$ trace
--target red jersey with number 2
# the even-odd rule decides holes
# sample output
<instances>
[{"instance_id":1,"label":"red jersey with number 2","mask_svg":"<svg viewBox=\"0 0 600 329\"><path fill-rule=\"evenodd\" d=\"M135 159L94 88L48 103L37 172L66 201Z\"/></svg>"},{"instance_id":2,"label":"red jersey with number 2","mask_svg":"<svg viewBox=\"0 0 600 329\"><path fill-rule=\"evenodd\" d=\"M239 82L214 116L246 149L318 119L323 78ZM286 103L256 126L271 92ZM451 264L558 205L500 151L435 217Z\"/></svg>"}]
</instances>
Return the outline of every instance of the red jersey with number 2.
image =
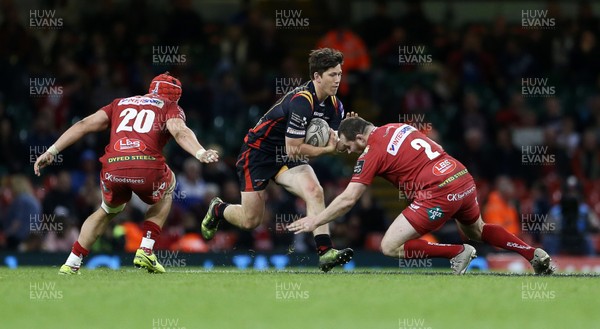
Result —
<instances>
[{"instance_id":1,"label":"red jersey with number 2","mask_svg":"<svg viewBox=\"0 0 600 329\"><path fill-rule=\"evenodd\" d=\"M100 159L104 169L109 170L124 168L137 168L160 169L165 166L165 160L162 154L162 150L171 136L166 127L166 120L173 118L179 118L185 121L185 115L183 111L175 102L153 95L116 99L110 104L100 109L108 115L110 122L110 141L105 149L105 153Z\"/></svg>"},{"instance_id":2,"label":"red jersey with number 2","mask_svg":"<svg viewBox=\"0 0 600 329\"><path fill-rule=\"evenodd\" d=\"M409 199L418 199L420 191L431 191L431 196L443 191L447 185L458 186L464 177L469 177L465 168L461 163L447 154L442 147L412 126L400 123L396 123L375 128L369 137L368 144L364 151L358 158L351 181L370 185L374 177L378 175L384 178L406 193Z\"/></svg>"}]
</instances>

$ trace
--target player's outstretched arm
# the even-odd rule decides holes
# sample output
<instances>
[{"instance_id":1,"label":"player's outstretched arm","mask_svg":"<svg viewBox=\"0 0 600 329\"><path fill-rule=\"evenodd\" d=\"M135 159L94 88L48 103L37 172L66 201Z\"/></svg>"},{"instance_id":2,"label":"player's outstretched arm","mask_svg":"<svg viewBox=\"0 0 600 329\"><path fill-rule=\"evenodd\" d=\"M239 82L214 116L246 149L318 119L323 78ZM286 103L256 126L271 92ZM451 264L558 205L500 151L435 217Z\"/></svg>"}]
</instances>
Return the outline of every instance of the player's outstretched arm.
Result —
<instances>
[{"instance_id":1,"label":"player's outstretched arm","mask_svg":"<svg viewBox=\"0 0 600 329\"><path fill-rule=\"evenodd\" d=\"M195 157L201 162L206 163L217 162L219 159L218 152L212 149L206 150L202 146L198 141L196 136L193 131L189 128L181 118L170 118L166 123L167 128L177 143L179 145L187 152Z\"/></svg>"},{"instance_id":2,"label":"player's outstretched arm","mask_svg":"<svg viewBox=\"0 0 600 329\"><path fill-rule=\"evenodd\" d=\"M58 153L73 144L80 139L86 134L92 132L96 132L104 130L109 126L109 119L105 111L99 110L93 114L79 121L65 131L49 149L43 154L39 156L34 165L34 171L37 176L40 176L40 169L50 164Z\"/></svg>"},{"instance_id":3,"label":"player's outstretched arm","mask_svg":"<svg viewBox=\"0 0 600 329\"><path fill-rule=\"evenodd\" d=\"M296 233L296 234L304 232L311 232L318 227L324 224L328 223L345 214L350 210L363 194L367 187L367 186L361 183L357 183L351 182L344 191L344 192L334 199L328 207L315 217L305 217L298 220L287 226L289 230Z\"/></svg>"}]
</instances>

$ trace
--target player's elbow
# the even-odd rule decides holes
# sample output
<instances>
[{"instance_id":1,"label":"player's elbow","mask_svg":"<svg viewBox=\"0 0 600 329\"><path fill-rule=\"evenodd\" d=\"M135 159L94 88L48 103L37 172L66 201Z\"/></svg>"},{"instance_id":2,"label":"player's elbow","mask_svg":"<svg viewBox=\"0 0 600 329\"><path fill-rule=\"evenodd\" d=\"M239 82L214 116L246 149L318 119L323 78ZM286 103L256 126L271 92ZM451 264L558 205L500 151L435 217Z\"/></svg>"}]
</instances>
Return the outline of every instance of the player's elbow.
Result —
<instances>
[{"instance_id":1,"label":"player's elbow","mask_svg":"<svg viewBox=\"0 0 600 329\"><path fill-rule=\"evenodd\" d=\"M342 200L342 207L345 212L348 212L355 204L357 200L354 198L350 196L345 196Z\"/></svg>"},{"instance_id":2,"label":"player's elbow","mask_svg":"<svg viewBox=\"0 0 600 329\"><path fill-rule=\"evenodd\" d=\"M190 135L190 129L186 127L182 127L184 128L174 129L171 133L176 142L181 145Z\"/></svg>"}]
</instances>

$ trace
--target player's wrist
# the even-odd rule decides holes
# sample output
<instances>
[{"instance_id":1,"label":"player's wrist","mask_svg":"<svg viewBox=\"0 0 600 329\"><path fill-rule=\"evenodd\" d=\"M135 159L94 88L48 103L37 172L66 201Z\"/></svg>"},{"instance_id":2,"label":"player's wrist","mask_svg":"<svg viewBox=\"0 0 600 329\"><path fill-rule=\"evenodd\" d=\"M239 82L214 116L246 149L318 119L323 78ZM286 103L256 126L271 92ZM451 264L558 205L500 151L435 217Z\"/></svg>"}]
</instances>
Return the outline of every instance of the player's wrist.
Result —
<instances>
[{"instance_id":1,"label":"player's wrist","mask_svg":"<svg viewBox=\"0 0 600 329\"><path fill-rule=\"evenodd\" d=\"M200 160L201 157L206 153L206 149L202 148L200 148L196 153L195 155L196 159Z\"/></svg>"},{"instance_id":2,"label":"player's wrist","mask_svg":"<svg viewBox=\"0 0 600 329\"><path fill-rule=\"evenodd\" d=\"M53 145L48 148L47 152L48 152L54 156L57 156L59 152L58 148L53 144Z\"/></svg>"}]
</instances>

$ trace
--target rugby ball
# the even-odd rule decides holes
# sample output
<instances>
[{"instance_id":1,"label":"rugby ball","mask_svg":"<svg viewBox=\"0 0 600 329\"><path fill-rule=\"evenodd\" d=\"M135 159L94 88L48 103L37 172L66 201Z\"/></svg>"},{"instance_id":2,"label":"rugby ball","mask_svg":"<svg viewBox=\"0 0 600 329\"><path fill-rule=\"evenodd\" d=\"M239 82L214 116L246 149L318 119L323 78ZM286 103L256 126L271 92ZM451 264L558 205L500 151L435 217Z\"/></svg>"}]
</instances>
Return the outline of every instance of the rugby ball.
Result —
<instances>
[{"instance_id":1,"label":"rugby ball","mask_svg":"<svg viewBox=\"0 0 600 329\"><path fill-rule=\"evenodd\" d=\"M326 146L329 140L329 131L330 127L326 121L320 118L313 118L310 122L306 130L305 143L318 147L322 147Z\"/></svg>"}]
</instances>

